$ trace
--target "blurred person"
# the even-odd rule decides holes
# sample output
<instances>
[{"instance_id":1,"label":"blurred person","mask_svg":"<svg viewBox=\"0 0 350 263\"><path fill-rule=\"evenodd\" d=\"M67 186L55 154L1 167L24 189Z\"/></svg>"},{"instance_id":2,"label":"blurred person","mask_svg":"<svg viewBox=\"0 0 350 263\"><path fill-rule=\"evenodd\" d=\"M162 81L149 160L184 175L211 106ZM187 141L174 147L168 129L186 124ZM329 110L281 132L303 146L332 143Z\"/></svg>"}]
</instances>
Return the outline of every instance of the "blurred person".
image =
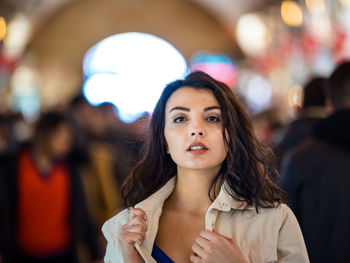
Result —
<instances>
[{"instance_id":1,"label":"blurred person","mask_svg":"<svg viewBox=\"0 0 350 263\"><path fill-rule=\"evenodd\" d=\"M0 155L13 150L20 144L24 141L30 137L31 131L31 125L25 121L21 113L7 112L0 115Z\"/></svg>"},{"instance_id":2,"label":"blurred person","mask_svg":"<svg viewBox=\"0 0 350 263\"><path fill-rule=\"evenodd\" d=\"M13 147L16 147L24 142L28 141L32 136L32 132L33 126L32 128L32 123L29 123L24 117L22 113L18 112L13 114L12 118L11 116L12 121L11 126L12 124L11 130L13 134L11 134L14 145Z\"/></svg>"},{"instance_id":3,"label":"blurred person","mask_svg":"<svg viewBox=\"0 0 350 263\"><path fill-rule=\"evenodd\" d=\"M278 175L270 161L272 152L258 141L253 132L251 120L246 111L231 90L224 84L215 80L203 72L193 72L183 80L174 81L166 86L153 112L150 124L150 135L144 157L121 188L126 209L106 222L102 229L108 243L104 262L273 262L309 262L300 228L291 210L284 204L285 194L270 179Z\"/></svg>"},{"instance_id":4,"label":"blurred person","mask_svg":"<svg viewBox=\"0 0 350 263\"><path fill-rule=\"evenodd\" d=\"M89 104L82 94L79 94L73 98L69 106L70 117L73 127L74 133L74 138L75 154L79 157L82 162L89 162L87 151L87 147L89 142L89 135L90 131L89 124L89 120L94 118L94 111L95 111L93 106Z\"/></svg>"},{"instance_id":5,"label":"blurred person","mask_svg":"<svg viewBox=\"0 0 350 263\"><path fill-rule=\"evenodd\" d=\"M89 109L89 114L85 117L79 113L76 116L80 122L80 131L84 130L86 136L86 140L83 146L89 161L82 167L82 175L84 186L88 193L87 198L90 210L97 221L99 226L101 227L104 221L118 210L120 206L120 195L119 187L116 180L116 171L115 167L116 163L116 152L115 147L109 137L110 135L110 122L114 122L116 120L110 118L104 109L106 106L91 107L91 105L85 105L84 107ZM88 103L84 98L84 104Z\"/></svg>"},{"instance_id":6,"label":"blurred person","mask_svg":"<svg viewBox=\"0 0 350 263\"><path fill-rule=\"evenodd\" d=\"M82 154L87 161L90 158L89 153L90 152L89 148L91 144L101 144L108 145L113 152L114 166L114 175L118 190L120 189L120 186L131 170L136 164L139 159L139 151L143 143L140 134L136 132L137 128L134 124L139 123L138 119L132 124L125 124L118 116L116 107L110 103L103 103L96 107L91 106L87 100L81 94L72 101L72 112L74 127L78 138L75 141Z\"/></svg>"},{"instance_id":7,"label":"blurred person","mask_svg":"<svg viewBox=\"0 0 350 263\"><path fill-rule=\"evenodd\" d=\"M322 120L327 116L325 92L328 81L326 78L318 77L313 77L305 86L303 90L303 100L302 107L296 107L296 118L284 127L280 140L273 148L274 151L277 158L278 168L280 171L280 163L285 153L300 143L305 139L312 135L313 128Z\"/></svg>"},{"instance_id":8,"label":"blurred person","mask_svg":"<svg viewBox=\"0 0 350 263\"><path fill-rule=\"evenodd\" d=\"M130 129L127 129L127 125L117 117L115 105L108 103L104 103L95 107L91 106L88 102L82 95L77 95L72 102L72 111L74 118L74 127L78 136L82 135L80 140L76 140L77 148L80 152L80 156L84 156L85 160L81 169L84 186L89 194L87 198L89 202L89 208L100 226L108 218L117 212L120 208L120 185L137 161L137 157L134 153L135 146L129 138L133 136Z\"/></svg>"},{"instance_id":9,"label":"blurred person","mask_svg":"<svg viewBox=\"0 0 350 263\"><path fill-rule=\"evenodd\" d=\"M276 139L276 135L277 131L281 128L282 122L279 112L280 110L276 107L271 107L256 114L252 116L253 125L254 131L257 137L261 142L270 147L274 147L274 146Z\"/></svg>"},{"instance_id":10,"label":"blurred person","mask_svg":"<svg viewBox=\"0 0 350 263\"><path fill-rule=\"evenodd\" d=\"M8 150L8 129L5 116L4 117L1 113L0 116L0 155Z\"/></svg>"},{"instance_id":11,"label":"blurred person","mask_svg":"<svg viewBox=\"0 0 350 263\"><path fill-rule=\"evenodd\" d=\"M135 150L139 144L134 144L132 138L134 138L133 129L119 119L116 113L116 107L110 103L104 103L95 107L89 104L83 95L78 95L71 101L71 115L73 120L75 132L78 138L75 141L75 154L81 161L80 171L88 203L88 209L100 228L101 226L109 218L121 210L121 206L120 185L136 164L138 159ZM100 231L99 239L102 244L106 244L105 239Z\"/></svg>"},{"instance_id":12,"label":"blurred person","mask_svg":"<svg viewBox=\"0 0 350 263\"><path fill-rule=\"evenodd\" d=\"M333 113L327 118L319 122L315 127L310 138L306 140L286 154L282 162L281 175L281 184L288 194L289 203L299 222L304 236L311 262L328 262L341 263L350 262L350 211L349 207L350 199L349 187L350 183L350 84L350 62L345 62L336 68L329 78L329 83L326 90L327 104Z\"/></svg>"},{"instance_id":13,"label":"blurred person","mask_svg":"<svg viewBox=\"0 0 350 263\"><path fill-rule=\"evenodd\" d=\"M149 116L147 112L144 113L134 121L130 123L126 123L119 117L119 113L117 107L110 103L104 103L97 107L101 115L101 117L106 123L104 139L113 146L114 150L115 163L116 179L118 186L120 186L136 165L140 159L140 152L143 146L144 138L147 134L147 130L146 128L149 120Z\"/></svg>"},{"instance_id":14,"label":"blurred person","mask_svg":"<svg viewBox=\"0 0 350 263\"><path fill-rule=\"evenodd\" d=\"M8 226L10 224L8 215L9 207L9 202L7 192L7 190L3 181L3 178L0 172L0 263L6 262L4 260L4 259L7 255L9 250L10 250L9 246L10 242L10 234Z\"/></svg>"},{"instance_id":15,"label":"blurred person","mask_svg":"<svg viewBox=\"0 0 350 263\"><path fill-rule=\"evenodd\" d=\"M70 122L64 115L54 112L49 112L41 116L35 126L33 137L29 143L23 144L15 154L3 156L0 160L1 175L4 180L9 196L9 212L11 241L8 250L5 254L5 262L53 262L78 262L77 247L79 243L84 242L88 244L92 260L97 261L101 255L100 247L97 242L97 230L90 218L87 210L81 181L75 159L69 157L72 145L72 130Z\"/></svg>"},{"instance_id":16,"label":"blurred person","mask_svg":"<svg viewBox=\"0 0 350 263\"><path fill-rule=\"evenodd\" d=\"M117 115L115 106L110 103L103 103L95 108L94 116L94 130L91 134L90 141L88 145L90 164L85 172L84 181L86 188L92 190L89 192L95 194L88 197L90 206L97 218L100 225L114 214L121 209L121 204L120 187L125 179L140 159L139 152L142 146L143 142L141 138L144 134L144 127L147 122L148 115L143 115L135 121L129 124L122 122Z\"/></svg>"}]
</instances>

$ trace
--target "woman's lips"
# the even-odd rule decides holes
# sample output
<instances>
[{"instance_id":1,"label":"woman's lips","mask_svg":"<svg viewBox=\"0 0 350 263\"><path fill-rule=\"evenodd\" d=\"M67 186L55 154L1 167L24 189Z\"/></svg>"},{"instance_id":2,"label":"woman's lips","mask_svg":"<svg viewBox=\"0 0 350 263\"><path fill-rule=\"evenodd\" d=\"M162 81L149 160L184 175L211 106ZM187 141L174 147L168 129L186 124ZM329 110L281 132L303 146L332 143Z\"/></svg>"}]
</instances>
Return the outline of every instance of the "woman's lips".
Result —
<instances>
[{"instance_id":1,"label":"woman's lips","mask_svg":"<svg viewBox=\"0 0 350 263\"><path fill-rule=\"evenodd\" d=\"M198 142L193 142L195 143L191 143L187 149L187 151L193 154L201 154L205 153L208 149L206 145L202 143Z\"/></svg>"}]
</instances>

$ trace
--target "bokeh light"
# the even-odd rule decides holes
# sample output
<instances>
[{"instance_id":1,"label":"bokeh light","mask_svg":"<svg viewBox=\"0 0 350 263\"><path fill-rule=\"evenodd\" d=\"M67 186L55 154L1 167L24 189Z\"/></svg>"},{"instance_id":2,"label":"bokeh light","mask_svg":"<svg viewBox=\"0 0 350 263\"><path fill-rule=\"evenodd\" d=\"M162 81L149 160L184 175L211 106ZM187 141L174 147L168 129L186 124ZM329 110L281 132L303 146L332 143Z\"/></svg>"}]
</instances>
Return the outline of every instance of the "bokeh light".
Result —
<instances>
[{"instance_id":1,"label":"bokeh light","mask_svg":"<svg viewBox=\"0 0 350 263\"><path fill-rule=\"evenodd\" d=\"M294 106L300 107L302 106L303 94L303 89L300 85L296 85L289 89L288 96L288 103L290 107L296 107Z\"/></svg>"},{"instance_id":2,"label":"bokeh light","mask_svg":"<svg viewBox=\"0 0 350 263\"><path fill-rule=\"evenodd\" d=\"M38 91L39 75L36 71L29 67L25 66L19 66L14 72L12 76L10 85L11 85L12 104L12 108L17 111L21 112L27 121L31 122L35 120L39 116L40 106L39 92Z\"/></svg>"},{"instance_id":3,"label":"bokeh light","mask_svg":"<svg viewBox=\"0 0 350 263\"><path fill-rule=\"evenodd\" d=\"M326 8L324 0L305 0L306 7L307 7L309 11L315 14L320 14L324 13Z\"/></svg>"},{"instance_id":4,"label":"bokeh light","mask_svg":"<svg viewBox=\"0 0 350 263\"><path fill-rule=\"evenodd\" d=\"M302 25L303 20L303 16L302 11L300 7L296 2L290 1L283 1L281 5L281 15L284 22L289 26L294 27L298 27Z\"/></svg>"},{"instance_id":5,"label":"bokeh light","mask_svg":"<svg viewBox=\"0 0 350 263\"><path fill-rule=\"evenodd\" d=\"M343 6L350 7L350 0L339 0L339 1Z\"/></svg>"},{"instance_id":6,"label":"bokeh light","mask_svg":"<svg viewBox=\"0 0 350 263\"><path fill-rule=\"evenodd\" d=\"M255 75L249 80L247 90L246 99L247 97L247 102L254 112L255 113L259 112L269 107L272 96L272 88L268 80L263 77L259 75Z\"/></svg>"},{"instance_id":7,"label":"bokeh light","mask_svg":"<svg viewBox=\"0 0 350 263\"><path fill-rule=\"evenodd\" d=\"M85 78L83 92L88 101L94 105L98 105L104 102L112 102L118 109L120 118L126 122L132 122L145 112L152 112L161 92L166 84L176 79L183 78L187 72L187 64L181 53L173 46L165 40L149 34L131 32L115 35L107 38L99 42L87 52L84 58L83 67Z\"/></svg>"},{"instance_id":8,"label":"bokeh light","mask_svg":"<svg viewBox=\"0 0 350 263\"><path fill-rule=\"evenodd\" d=\"M29 38L31 34L31 29L32 31L30 20L24 15L18 12L11 20L8 24L7 28L7 32L6 36L4 40L5 54L10 57L17 57L21 55L24 50Z\"/></svg>"},{"instance_id":9,"label":"bokeh light","mask_svg":"<svg viewBox=\"0 0 350 263\"><path fill-rule=\"evenodd\" d=\"M6 35L7 28L5 19L3 18L5 17L0 17L0 41L4 39Z\"/></svg>"},{"instance_id":10,"label":"bokeh light","mask_svg":"<svg viewBox=\"0 0 350 263\"><path fill-rule=\"evenodd\" d=\"M237 67L233 61L227 56L222 54L215 54L202 51L194 54L191 59L190 66L190 71L192 72L198 70L202 71L206 73L215 79L224 83L232 88L237 84L238 78L238 71Z\"/></svg>"},{"instance_id":11,"label":"bokeh light","mask_svg":"<svg viewBox=\"0 0 350 263\"><path fill-rule=\"evenodd\" d=\"M245 54L250 55L256 55L260 53L265 50L269 45L271 41L271 34L265 24L259 16L254 14L247 14L240 17L237 24L236 31L236 35L238 43Z\"/></svg>"}]
</instances>

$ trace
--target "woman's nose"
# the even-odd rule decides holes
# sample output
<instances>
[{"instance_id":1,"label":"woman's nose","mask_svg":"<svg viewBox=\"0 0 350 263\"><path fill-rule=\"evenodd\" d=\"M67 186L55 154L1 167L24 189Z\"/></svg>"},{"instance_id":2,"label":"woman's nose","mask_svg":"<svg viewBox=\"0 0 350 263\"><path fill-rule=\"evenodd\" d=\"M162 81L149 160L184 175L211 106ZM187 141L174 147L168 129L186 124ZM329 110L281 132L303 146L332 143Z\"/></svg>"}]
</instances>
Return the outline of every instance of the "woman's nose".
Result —
<instances>
[{"instance_id":1,"label":"woman's nose","mask_svg":"<svg viewBox=\"0 0 350 263\"><path fill-rule=\"evenodd\" d=\"M191 126L190 133L191 137L196 136L204 136L205 134L205 132L201 123L202 122L194 122L192 128Z\"/></svg>"},{"instance_id":2,"label":"woman's nose","mask_svg":"<svg viewBox=\"0 0 350 263\"><path fill-rule=\"evenodd\" d=\"M203 131L192 131L191 134L191 136L195 136L197 134L201 136L205 135L204 134Z\"/></svg>"}]
</instances>

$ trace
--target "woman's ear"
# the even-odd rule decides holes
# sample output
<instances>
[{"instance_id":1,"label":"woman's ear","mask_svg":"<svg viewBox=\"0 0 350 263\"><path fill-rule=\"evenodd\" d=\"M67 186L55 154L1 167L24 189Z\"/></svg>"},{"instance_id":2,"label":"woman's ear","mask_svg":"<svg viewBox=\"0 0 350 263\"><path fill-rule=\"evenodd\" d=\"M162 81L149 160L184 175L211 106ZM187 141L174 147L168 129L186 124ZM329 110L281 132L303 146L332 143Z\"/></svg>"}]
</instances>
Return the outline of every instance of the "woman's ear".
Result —
<instances>
[{"instance_id":1,"label":"woman's ear","mask_svg":"<svg viewBox=\"0 0 350 263\"><path fill-rule=\"evenodd\" d=\"M168 145L166 139L164 139L165 149L166 147L166 153L169 154L170 154Z\"/></svg>"}]
</instances>

